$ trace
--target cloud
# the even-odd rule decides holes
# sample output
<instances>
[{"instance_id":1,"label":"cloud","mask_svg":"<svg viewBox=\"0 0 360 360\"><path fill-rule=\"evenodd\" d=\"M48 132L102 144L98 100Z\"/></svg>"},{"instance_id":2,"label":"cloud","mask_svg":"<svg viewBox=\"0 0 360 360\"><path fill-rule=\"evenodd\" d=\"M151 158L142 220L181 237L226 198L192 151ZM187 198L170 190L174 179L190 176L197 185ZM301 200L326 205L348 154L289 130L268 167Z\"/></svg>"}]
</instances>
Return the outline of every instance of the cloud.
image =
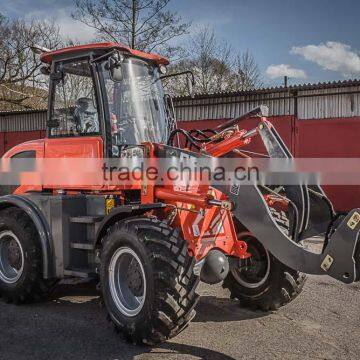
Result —
<instances>
[{"instance_id":1,"label":"cloud","mask_svg":"<svg viewBox=\"0 0 360 360\"><path fill-rule=\"evenodd\" d=\"M291 78L300 78L305 79L307 76L304 70L300 69L292 68L290 65L286 64L280 64L278 65L272 65L267 68L266 71L267 76L273 79L282 77L287 76Z\"/></svg>"},{"instance_id":2,"label":"cloud","mask_svg":"<svg viewBox=\"0 0 360 360\"><path fill-rule=\"evenodd\" d=\"M348 45L338 42L330 42L322 43L319 45L309 45L301 47L292 46L291 53L303 56L306 60L314 62L326 70L336 71L341 73L345 76L356 74L360 74L360 55Z\"/></svg>"},{"instance_id":3,"label":"cloud","mask_svg":"<svg viewBox=\"0 0 360 360\"><path fill-rule=\"evenodd\" d=\"M96 36L96 32L95 30L80 22L73 19L70 14L72 12L68 11L62 10L57 18L57 23L60 28L60 31L63 36L83 42L92 41Z\"/></svg>"},{"instance_id":4,"label":"cloud","mask_svg":"<svg viewBox=\"0 0 360 360\"><path fill-rule=\"evenodd\" d=\"M72 8L74 4L74 0L29 0L12 0L10 1L1 1L5 4L1 4L1 10L6 16L15 17L27 17L30 13L35 12L41 13L45 18L51 17L55 14L61 9Z\"/></svg>"},{"instance_id":5,"label":"cloud","mask_svg":"<svg viewBox=\"0 0 360 360\"><path fill-rule=\"evenodd\" d=\"M25 18L29 21L34 18L37 19L42 20L46 19L55 21L55 24L59 26L61 35L68 38L82 42L89 42L93 40L96 36L95 30L78 21L74 20L71 16L73 10L70 6L66 8L61 8L50 12L39 10L28 13Z\"/></svg>"}]
</instances>

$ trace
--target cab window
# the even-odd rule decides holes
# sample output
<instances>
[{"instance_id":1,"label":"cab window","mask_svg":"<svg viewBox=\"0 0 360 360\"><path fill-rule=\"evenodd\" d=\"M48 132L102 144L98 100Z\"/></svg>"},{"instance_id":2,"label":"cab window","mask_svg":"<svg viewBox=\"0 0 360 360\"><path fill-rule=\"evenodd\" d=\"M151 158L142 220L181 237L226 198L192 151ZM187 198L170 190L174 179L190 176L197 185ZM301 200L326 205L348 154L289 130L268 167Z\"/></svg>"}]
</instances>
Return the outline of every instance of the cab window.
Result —
<instances>
[{"instance_id":1,"label":"cab window","mask_svg":"<svg viewBox=\"0 0 360 360\"><path fill-rule=\"evenodd\" d=\"M71 136L98 135L100 132L99 113L95 93L95 88L90 66L88 60L80 60L82 61L57 63L53 76L53 82L54 86L53 97L49 127L49 132L51 137Z\"/></svg>"}]
</instances>

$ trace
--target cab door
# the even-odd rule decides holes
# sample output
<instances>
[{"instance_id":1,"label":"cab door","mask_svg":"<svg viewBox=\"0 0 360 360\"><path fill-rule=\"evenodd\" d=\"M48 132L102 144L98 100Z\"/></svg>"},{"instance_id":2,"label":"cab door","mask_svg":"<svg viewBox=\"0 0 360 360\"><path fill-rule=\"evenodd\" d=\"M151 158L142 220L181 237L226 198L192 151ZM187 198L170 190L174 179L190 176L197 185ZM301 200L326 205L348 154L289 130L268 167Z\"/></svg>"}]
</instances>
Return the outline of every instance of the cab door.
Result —
<instances>
[{"instance_id":1,"label":"cab door","mask_svg":"<svg viewBox=\"0 0 360 360\"><path fill-rule=\"evenodd\" d=\"M51 76L50 97L51 98L50 105L48 125L48 135L45 141L45 158L103 158L103 140L101 134L101 130L100 113L96 93L94 75L88 58L69 61L56 62L54 66L54 71Z\"/></svg>"},{"instance_id":2,"label":"cab door","mask_svg":"<svg viewBox=\"0 0 360 360\"><path fill-rule=\"evenodd\" d=\"M97 98L93 71L88 58L69 61L56 62L53 66L54 70L51 76L50 95L50 103L47 136L44 142L44 149L46 165L46 171L45 188L52 189L97 190L104 187L97 182L88 179L95 168L89 160L103 159L104 153L104 144L102 133L101 119Z\"/></svg>"}]
</instances>

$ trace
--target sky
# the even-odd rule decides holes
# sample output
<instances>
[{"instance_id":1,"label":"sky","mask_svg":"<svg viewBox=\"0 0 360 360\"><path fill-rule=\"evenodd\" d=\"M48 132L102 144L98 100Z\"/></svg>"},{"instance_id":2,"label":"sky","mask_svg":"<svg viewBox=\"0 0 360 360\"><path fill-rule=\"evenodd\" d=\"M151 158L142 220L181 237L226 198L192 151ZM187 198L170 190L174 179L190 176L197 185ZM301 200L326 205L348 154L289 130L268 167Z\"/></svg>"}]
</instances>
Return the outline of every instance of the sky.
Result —
<instances>
[{"instance_id":1,"label":"sky","mask_svg":"<svg viewBox=\"0 0 360 360\"><path fill-rule=\"evenodd\" d=\"M211 0L171 0L168 9L177 12L186 21L192 21L192 31L201 26L212 26L219 40L225 40L232 46L234 53L249 50L254 56L260 68L265 86L282 85L284 75L289 76L289 84L309 83L360 78L360 0ZM0 0L0 12L11 18L24 17L28 19L34 16L41 19L54 18L60 26L63 34L84 41L90 40L95 36L91 29L71 18L74 0ZM186 42L188 37L180 40Z\"/></svg>"}]
</instances>

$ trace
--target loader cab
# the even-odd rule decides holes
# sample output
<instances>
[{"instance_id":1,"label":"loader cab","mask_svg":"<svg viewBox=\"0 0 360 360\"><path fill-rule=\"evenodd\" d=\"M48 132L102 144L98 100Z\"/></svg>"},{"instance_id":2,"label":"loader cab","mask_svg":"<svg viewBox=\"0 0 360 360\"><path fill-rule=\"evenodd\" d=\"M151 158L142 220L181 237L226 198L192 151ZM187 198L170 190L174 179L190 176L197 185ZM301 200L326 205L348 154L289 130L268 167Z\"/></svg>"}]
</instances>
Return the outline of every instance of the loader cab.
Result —
<instances>
[{"instance_id":1,"label":"loader cab","mask_svg":"<svg viewBox=\"0 0 360 360\"><path fill-rule=\"evenodd\" d=\"M49 64L50 82L49 106L45 150L45 157L119 157L123 148L145 142L165 143L168 137L171 112L160 78L164 67L168 62L162 57L133 50L119 44L109 43L74 47L42 54L42 61Z\"/></svg>"}]
</instances>

